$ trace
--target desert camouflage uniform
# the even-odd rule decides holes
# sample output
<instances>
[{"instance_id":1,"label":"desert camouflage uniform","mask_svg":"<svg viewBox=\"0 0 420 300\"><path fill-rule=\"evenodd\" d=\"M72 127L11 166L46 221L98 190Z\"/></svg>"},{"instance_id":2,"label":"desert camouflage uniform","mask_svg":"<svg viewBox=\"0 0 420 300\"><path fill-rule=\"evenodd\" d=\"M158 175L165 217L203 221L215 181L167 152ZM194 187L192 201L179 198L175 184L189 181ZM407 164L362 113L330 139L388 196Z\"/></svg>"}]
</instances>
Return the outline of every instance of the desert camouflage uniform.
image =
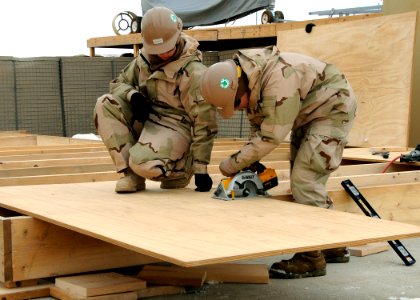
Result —
<instances>
[{"instance_id":1,"label":"desert camouflage uniform","mask_svg":"<svg viewBox=\"0 0 420 300\"><path fill-rule=\"evenodd\" d=\"M355 117L356 103L354 92L342 73L334 66L301 54L281 52L275 47L261 49L240 50L236 56L249 80L250 96L248 115L252 130L252 136L249 142L237 153L230 158L230 162L235 169L239 170L262 158L279 145L291 130L291 189L295 202L327 208L331 205L331 200L328 196L325 185L330 174L339 167L352 123Z\"/></svg>"},{"instance_id":2,"label":"desert camouflage uniform","mask_svg":"<svg viewBox=\"0 0 420 300\"><path fill-rule=\"evenodd\" d=\"M129 167L136 173L144 178L159 181L191 177L192 173L206 174L217 129L215 108L205 102L199 91L199 82L201 74L206 68L201 62L201 52L197 49L198 43L187 35L181 34L182 53L176 60L158 65L153 64L154 58L143 51L139 56L123 69L121 73L110 85L110 94L105 94L97 100L94 115L95 125L114 162L117 172L121 172ZM130 104L131 97L136 91L140 91L147 96L151 110L148 120L143 124L134 120Z\"/></svg>"}]
</instances>

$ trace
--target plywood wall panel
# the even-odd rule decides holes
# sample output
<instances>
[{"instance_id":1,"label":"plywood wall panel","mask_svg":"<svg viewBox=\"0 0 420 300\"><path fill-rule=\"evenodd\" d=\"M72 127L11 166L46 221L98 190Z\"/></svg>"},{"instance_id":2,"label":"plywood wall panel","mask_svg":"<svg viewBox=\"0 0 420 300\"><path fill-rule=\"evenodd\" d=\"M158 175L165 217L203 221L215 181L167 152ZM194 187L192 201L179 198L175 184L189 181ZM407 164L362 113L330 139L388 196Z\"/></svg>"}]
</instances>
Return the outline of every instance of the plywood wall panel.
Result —
<instances>
[{"instance_id":1,"label":"plywood wall panel","mask_svg":"<svg viewBox=\"0 0 420 300\"><path fill-rule=\"evenodd\" d=\"M416 12L399 14L314 27L310 34L301 29L278 32L277 46L283 51L301 52L335 64L346 74L354 89L358 99L358 111L356 121L349 138L350 146L364 147L389 145L402 146L408 146L409 117L410 113L413 52L416 21Z\"/></svg>"}]
</instances>

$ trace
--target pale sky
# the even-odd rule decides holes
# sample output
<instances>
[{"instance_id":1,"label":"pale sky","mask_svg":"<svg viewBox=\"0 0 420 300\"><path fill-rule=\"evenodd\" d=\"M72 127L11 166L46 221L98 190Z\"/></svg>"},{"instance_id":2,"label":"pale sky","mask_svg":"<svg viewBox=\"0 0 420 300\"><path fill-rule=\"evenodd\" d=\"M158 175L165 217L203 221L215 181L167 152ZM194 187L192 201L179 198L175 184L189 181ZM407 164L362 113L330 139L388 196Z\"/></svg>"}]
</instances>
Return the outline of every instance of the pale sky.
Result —
<instances>
[{"instance_id":1,"label":"pale sky","mask_svg":"<svg viewBox=\"0 0 420 300\"><path fill-rule=\"evenodd\" d=\"M87 40L95 37L114 36L115 34L112 28L112 21L117 14L128 10L139 16L142 16L141 0L87 0L83 1L77 0L68 1L58 0L3 0L1 4L0 17L0 31L1 35L0 56L29 57L89 55L89 50L87 46ZM320 17L308 14L310 12L324 10L369 6L383 4L382 0L276 0L275 10L280 10L285 14L285 19L295 21L315 19ZM261 24L261 16L261 11L222 26L254 25ZM129 51L121 49L109 49L97 48L95 52L99 55L108 56L112 55L116 56Z\"/></svg>"}]
</instances>

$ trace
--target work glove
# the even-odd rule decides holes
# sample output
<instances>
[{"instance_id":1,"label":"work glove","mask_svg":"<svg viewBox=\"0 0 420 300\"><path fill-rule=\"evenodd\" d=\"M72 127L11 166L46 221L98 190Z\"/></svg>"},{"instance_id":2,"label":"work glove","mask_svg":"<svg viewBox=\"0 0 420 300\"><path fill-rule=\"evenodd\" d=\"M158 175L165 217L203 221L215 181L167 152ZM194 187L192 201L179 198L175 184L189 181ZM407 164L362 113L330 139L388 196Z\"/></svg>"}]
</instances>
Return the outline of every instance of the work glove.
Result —
<instances>
[{"instance_id":1,"label":"work glove","mask_svg":"<svg viewBox=\"0 0 420 300\"><path fill-rule=\"evenodd\" d=\"M211 178L208 174L195 174L195 185L198 187L194 190L200 192L205 192L209 191L212 187L213 182Z\"/></svg>"},{"instance_id":2,"label":"work glove","mask_svg":"<svg viewBox=\"0 0 420 300\"><path fill-rule=\"evenodd\" d=\"M222 174L225 176L229 177L235 175L240 170L238 170L232 165L231 160L232 159L228 158L224 160L219 164L219 168Z\"/></svg>"},{"instance_id":3,"label":"work glove","mask_svg":"<svg viewBox=\"0 0 420 300\"><path fill-rule=\"evenodd\" d=\"M258 161L257 161L253 163L252 163L249 168L252 172L259 174L263 172L266 168L265 166Z\"/></svg>"},{"instance_id":4,"label":"work glove","mask_svg":"<svg viewBox=\"0 0 420 300\"><path fill-rule=\"evenodd\" d=\"M144 123L149 118L149 114L150 108L149 109L148 99L142 94L138 92L137 92L133 94L132 94L130 102L132 108L133 118L138 121L142 123Z\"/></svg>"}]
</instances>

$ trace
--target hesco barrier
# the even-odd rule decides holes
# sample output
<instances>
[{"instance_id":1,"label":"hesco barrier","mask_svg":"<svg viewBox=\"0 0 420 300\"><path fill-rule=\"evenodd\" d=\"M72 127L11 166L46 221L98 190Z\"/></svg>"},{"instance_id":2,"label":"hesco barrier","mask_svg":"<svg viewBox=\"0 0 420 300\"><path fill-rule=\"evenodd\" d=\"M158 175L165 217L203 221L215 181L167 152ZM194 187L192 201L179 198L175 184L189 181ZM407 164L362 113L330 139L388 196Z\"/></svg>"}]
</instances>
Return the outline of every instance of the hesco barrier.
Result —
<instances>
[{"instance_id":1,"label":"hesco barrier","mask_svg":"<svg viewBox=\"0 0 420 300\"><path fill-rule=\"evenodd\" d=\"M78 133L96 133L93 123L93 109L97 98L108 91L109 83L133 58L129 57L46 57L28 58L0 57L0 131L15 130L26 130L31 133L38 134L60 136L71 136ZM236 112L232 119L224 120L218 116L219 132L218 137L234 137L243 138L249 136L249 127L245 112ZM222 52L203 52L203 63L208 66L220 60L226 59L231 52L226 51Z\"/></svg>"}]
</instances>

